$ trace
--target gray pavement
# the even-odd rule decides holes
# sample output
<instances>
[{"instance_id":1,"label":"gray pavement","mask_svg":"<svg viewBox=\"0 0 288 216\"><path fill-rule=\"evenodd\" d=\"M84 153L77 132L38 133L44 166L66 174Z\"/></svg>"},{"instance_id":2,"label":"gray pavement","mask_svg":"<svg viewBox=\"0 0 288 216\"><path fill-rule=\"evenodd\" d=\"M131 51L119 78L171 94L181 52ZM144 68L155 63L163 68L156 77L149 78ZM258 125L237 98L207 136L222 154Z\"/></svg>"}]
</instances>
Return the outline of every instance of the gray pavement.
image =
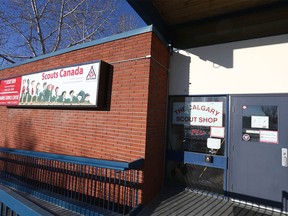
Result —
<instances>
[{"instance_id":1,"label":"gray pavement","mask_svg":"<svg viewBox=\"0 0 288 216\"><path fill-rule=\"evenodd\" d=\"M288 215L277 211L269 210L262 208L246 204L242 204L238 202L233 202L221 195L206 193L194 190L190 190L166 188L150 203L141 211L139 215L144 216L169 216L185 216L183 215L192 216L232 216L277 216Z\"/></svg>"}]
</instances>

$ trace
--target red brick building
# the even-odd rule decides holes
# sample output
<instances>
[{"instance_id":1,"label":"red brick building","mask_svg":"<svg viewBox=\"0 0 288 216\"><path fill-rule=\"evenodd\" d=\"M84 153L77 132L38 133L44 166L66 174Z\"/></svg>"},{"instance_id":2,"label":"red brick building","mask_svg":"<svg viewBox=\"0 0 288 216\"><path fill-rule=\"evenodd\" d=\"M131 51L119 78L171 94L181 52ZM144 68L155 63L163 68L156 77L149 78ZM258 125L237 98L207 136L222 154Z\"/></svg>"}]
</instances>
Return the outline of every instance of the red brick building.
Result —
<instances>
[{"instance_id":1,"label":"red brick building","mask_svg":"<svg viewBox=\"0 0 288 216\"><path fill-rule=\"evenodd\" d=\"M288 195L287 180L288 125L287 50L288 3L283 1L201 1L127 0L147 23L156 26L157 30L151 26L116 35L39 57L0 69L0 105L2 84L10 78L46 72L74 66L85 65L101 60L113 68L108 85L106 89L98 88L107 106L86 108L61 106L56 107L50 106L0 106L0 159L5 163L0 164L0 178L7 162L13 177L13 166L9 165L11 158L5 155L10 149L25 150L36 152L85 157L113 161L132 162L141 158L145 161L135 185L129 175L125 178L118 172L101 173L91 180L94 188L100 188L106 197L93 192L90 200L101 199L109 205L110 185L117 181L112 187L113 198L124 207L126 198L133 204L133 189L140 196L137 205L130 205L129 211L139 204L145 205L157 195L164 185L181 187L199 193L220 195L234 201L239 201L287 212ZM68 179L79 177L83 179L78 169L72 169L73 176L68 174ZM64 192L69 194L74 185L70 183L64 184ZM49 161L45 165L45 177L50 175L51 166ZM68 172L56 166L58 176ZM17 177L35 165L24 160L29 165ZM81 194L72 198L90 196L80 190ZM20 164L18 158L12 158L16 166ZM84 172L85 177L91 177L90 172ZM43 168L35 161L38 170ZM126 188L126 181L133 184ZM95 182L104 183L96 187ZM125 197L117 199L115 194ZM183 203L178 209L182 212Z\"/></svg>"},{"instance_id":2,"label":"red brick building","mask_svg":"<svg viewBox=\"0 0 288 216\"><path fill-rule=\"evenodd\" d=\"M167 86L169 55L167 47L150 26L144 28L85 44L42 56L14 65L1 69L0 80L72 65L78 65L97 60L102 60L113 66L112 89L109 110L99 110L87 109L83 110L73 109L54 109L49 107L41 108L0 106L0 147L78 156L120 161L132 161L143 157L145 161L142 176L142 200L144 204L151 200L161 189L164 175L165 133L167 94Z\"/></svg>"}]
</instances>

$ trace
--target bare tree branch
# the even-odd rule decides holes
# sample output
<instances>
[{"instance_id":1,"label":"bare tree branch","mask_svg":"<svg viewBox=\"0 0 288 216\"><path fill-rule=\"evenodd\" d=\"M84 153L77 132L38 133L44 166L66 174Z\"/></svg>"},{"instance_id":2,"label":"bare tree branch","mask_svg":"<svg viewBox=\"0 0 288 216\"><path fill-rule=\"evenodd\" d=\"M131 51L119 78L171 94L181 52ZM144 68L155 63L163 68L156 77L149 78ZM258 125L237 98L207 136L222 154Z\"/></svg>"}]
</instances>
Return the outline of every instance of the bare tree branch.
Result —
<instances>
[{"instance_id":1,"label":"bare tree branch","mask_svg":"<svg viewBox=\"0 0 288 216\"><path fill-rule=\"evenodd\" d=\"M24 32L20 31L22 30L20 29L12 23L7 19L6 20L3 16L2 19L2 20L9 25L26 41L27 45L31 51L34 57L38 56L37 55L37 54L34 48L31 43L31 39L30 41L25 35Z\"/></svg>"},{"instance_id":2,"label":"bare tree branch","mask_svg":"<svg viewBox=\"0 0 288 216\"><path fill-rule=\"evenodd\" d=\"M34 20L35 22L37 27L37 31L41 47L42 53L43 54L47 53L46 52L46 50L44 42L43 35L40 22L41 15L39 14L38 13L38 12L35 0L31 0L31 4L34 14Z\"/></svg>"},{"instance_id":3,"label":"bare tree branch","mask_svg":"<svg viewBox=\"0 0 288 216\"><path fill-rule=\"evenodd\" d=\"M117 33L137 27L133 18L122 13L118 10L124 0L32 0L28 1L18 0L3 1L3 7L0 7L0 36L0 42L4 41L8 43L1 43L0 52L3 56L17 60L25 58L35 57L46 53L53 52L66 47L69 47L105 36Z\"/></svg>"},{"instance_id":4,"label":"bare tree branch","mask_svg":"<svg viewBox=\"0 0 288 216\"><path fill-rule=\"evenodd\" d=\"M15 63L15 62L5 56L1 54L0 53L0 57L11 63Z\"/></svg>"},{"instance_id":5,"label":"bare tree branch","mask_svg":"<svg viewBox=\"0 0 288 216\"><path fill-rule=\"evenodd\" d=\"M89 34L85 36L84 34L82 39L77 41L77 42L69 44L67 47L75 46L76 45L82 43L87 40L89 39L99 31L111 16L115 11L115 9L111 9L110 12L107 17L103 19L101 23L100 23L96 29L95 29Z\"/></svg>"},{"instance_id":6,"label":"bare tree branch","mask_svg":"<svg viewBox=\"0 0 288 216\"><path fill-rule=\"evenodd\" d=\"M85 1L86 3L86 0L83 0L79 3L71 10L64 15L63 16L64 18L70 15L76 11Z\"/></svg>"},{"instance_id":7,"label":"bare tree branch","mask_svg":"<svg viewBox=\"0 0 288 216\"><path fill-rule=\"evenodd\" d=\"M44 5L40 13L41 16L40 19L42 16L45 12L48 6L51 2L51 0L48 0Z\"/></svg>"},{"instance_id":8,"label":"bare tree branch","mask_svg":"<svg viewBox=\"0 0 288 216\"><path fill-rule=\"evenodd\" d=\"M64 10L65 0L62 0L61 2L61 6L59 18L58 32L57 37L56 37L54 46L53 51L54 53L59 47L62 36L62 32L61 29L62 31L63 22L64 14Z\"/></svg>"}]
</instances>

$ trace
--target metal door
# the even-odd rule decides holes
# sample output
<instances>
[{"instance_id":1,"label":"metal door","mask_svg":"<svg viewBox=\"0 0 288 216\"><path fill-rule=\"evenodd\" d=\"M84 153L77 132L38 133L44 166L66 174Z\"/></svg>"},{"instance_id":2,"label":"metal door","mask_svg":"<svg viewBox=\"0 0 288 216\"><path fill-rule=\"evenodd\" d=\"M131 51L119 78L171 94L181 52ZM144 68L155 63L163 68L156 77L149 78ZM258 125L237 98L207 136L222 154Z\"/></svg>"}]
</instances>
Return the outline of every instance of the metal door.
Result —
<instances>
[{"instance_id":1,"label":"metal door","mask_svg":"<svg viewBox=\"0 0 288 216\"><path fill-rule=\"evenodd\" d=\"M288 165L287 159L288 137L288 95L271 95L231 96L230 125L229 169L228 194L233 197L255 203L267 206L275 207L282 210L287 211L288 189Z\"/></svg>"}]
</instances>

